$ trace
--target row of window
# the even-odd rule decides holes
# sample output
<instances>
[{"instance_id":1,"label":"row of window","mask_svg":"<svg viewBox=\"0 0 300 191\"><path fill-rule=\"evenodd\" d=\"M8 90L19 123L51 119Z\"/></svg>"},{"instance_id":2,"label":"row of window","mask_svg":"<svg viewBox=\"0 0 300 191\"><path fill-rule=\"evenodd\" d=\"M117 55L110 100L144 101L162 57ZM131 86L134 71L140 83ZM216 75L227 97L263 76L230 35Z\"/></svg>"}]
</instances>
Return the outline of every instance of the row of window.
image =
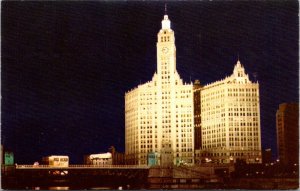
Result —
<instances>
[{"instance_id":1,"label":"row of window","mask_svg":"<svg viewBox=\"0 0 300 191\"><path fill-rule=\"evenodd\" d=\"M188 119L186 120L181 120L181 123L183 123L179 126L184 127L192 127L192 123L191 125L192 119ZM151 129L154 127L149 125L152 124L148 120L147 122L147 126L145 121L142 121L140 125L141 129ZM162 124L163 123L162 129L163 128L167 128L167 127L171 128L171 123L170 121L172 120L163 120ZM135 123L127 123L128 125L129 128L129 125L135 125ZM179 127L178 122L178 120L176 125L177 129ZM154 126L156 130L157 126L157 125ZM188 122L188 124L185 123Z\"/></svg>"},{"instance_id":2,"label":"row of window","mask_svg":"<svg viewBox=\"0 0 300 191\"><path fill-rule=\"evenodd\" d=\"M152 139L152 135L152 134L145 136L147 135L141 134L140 138L142 139L140 140L146 139L150 139L148 138ZM157 137L156 133L153 137L156 138L157 138Z\"/></svg>"},{"instance_id":3,"label":"row of window","mask_svg":"<svg viewBox=\"0 0 300 191\"><path fill-rule=\"evenodd\" d=\"M207 131L203 131L202 134L203 136L208 135L212 135L210 134L217 136L218 137L222 137L220 136L225 137L226 135L227 134L223 132L226 130L222 131L222 133L220 132L215 132Z\"/></svg>"},{"instance_id":4,"label":"row of window","mask_svg":"<svg viewBox=\"0 0 300 191\"><path fill-rule=\"evenodd\" d=\"M254 92L257 92L257 88L230 88L229 87L228 92L252 92L250 91Z\"/></svg>"},{"instance_id":5,"label":"row of window","mask_svg":"<svg viewBox=\"0 0 300 191\"><path fill-rule=\"evenodd\" d=\"M217 128L225 127L225 123L216 123L218 124L207 125L203 126L203 128L201 129L205 130L203 131L211 129L212 127L212 129ZM224 131L226 130L221 130Z\"/></svg>"},{"instance_id":6,"label":"row of window","mask_svg":"<svg viewBox=\"0 0 300 191\"><path fill-rule=\"evenodd\" d=\"M257 93L251 93L253 94L249 93L228 93L228 97L229 96L239 97L237 96L242 97L251 97L256 96L254 97L258 96Z\"/></svg>"},{"instance_id":7,"label":"row of window","mask_svg":"<svg viewBox=\"0 0 300 191\"><path fill-rule=\"evenodd\" d=\"M230 148L231 147L236 146L236 147L243 146L247 146L252 147L250 146L257 147L260 145L256 142L253 142L255 143L251 142L241 143L241 144L238 142L231 143L233 142L229 143Z\"/></svg>"},{"instance_id":8,"label":"row of window","mask_svg":"<svg viewBox=\"0 0 300 191\"><path fill-rule=\"evenodd\" d=\"M220 90L219 90L208 93L202 91L201 97L202 96L203 97L207 97L210 96L208 97L221 94L224 94L224 89Z\"/></svg>"},{"instance_id":9,"label":"row of window","mask_svg":"<svg viewBox=\"0 0 300 191\"><path fill-rule=\"evenodd\" d=\"M154 126L149 126L145 125L147 126L142 125L141 124L140 129L152 129L153 127ZM155 125L155 130L157 127L157 125Z\"/></svg>"},{"instance_id":10,"label":"row of window","mask_svg":"<svg viewBox=\"0 0 300 191\"><path fill-rule=\"evenodd\" d=\"M157 93L156 92L153 94L150 92L148 93L144 94L146 93L140 95L141 97L140 99L141 103L144 103L143 101L145 101L157 100L156 97ZM184 90L179 92L176 91L175 93L176 95L178 94L188 96L192 95L191 94L191 90L187 90L187 91ZM170 99L170 96L164 96L164 94L166 94L170 95L170 91L162 91L162 95L163 95L162 99ZM155 95L155 96L152 100L153 95ZM135 103L135 101L132 101L132 103ZM147 103L146 101L145 104L146 103Z\"/></svg>"},{"instance_id":11,"label":"row of window","mask_svg":"<svg viewBox=\"0 0 300 191\"><path fill-rule=\"evenodd\" d=\"M221 142L225 142L226 140L226 136L221 136L217 137L214 135L212 136L203 136L203 144L207 144ZM234 137L230 136L229 139L230 142L235 142L233 141L237 142L242 141L240 142L245 142L249 141L248 142L256 141L260 140L258 138L258 134L255 135L251 137L247 136L249 137L236 137L236 136Z\"/></svg>"},{"instance_id":12,"label":"row of window","mask_svg":"<svg viewBox=\"0 0 300 191\"><path fill-rule=\"evenodd\" d=\"M226 96L222 95L220 96L215 96L217 97L213 96L215 97L210 97L203 99L205 98L201 98L201 102L204 103L217 100L217 101L224 102L225 98L224 97Z\"/></svg>"},{"instance_id":13,"label":"row of window","mask_svg":"<svg viewBox=\"0 0 300 191\"><path fill-rule=\"evenodd\" d=\"M241 108L228 108L229 113L231 111L249 111L253 110L253 111L257 112L258 108L256 107L250 108L252 107L245 107L247 108L243 107L239 107Z\"/></svg>"},{"instance_id":14,"label":"row of window","mask_svg":"<svg viewBox=\"0 0 300 191\"><path fill-rule=\"evenodd\" d=\"M160 42L169 42L170 40L170 36L161 36Z\"/></svg>"},{"instance_id":15,"label":"row of window","mask_svg":"<svg viewBox=\"0 0 300 191\"><path fill-rule=\"evenodd\" d=\"M245 127L240 127L242 128L236 127L237 126L241 123L238 122L234 124L233 123L229 123L229 131L253 131L251 130L256 131L258 130L257 125L258 127L258 123L257 123L243 123L248 125ZM252 126L252 124L253 124L254 127L253 128L248 126ZM235 125L235 128L232 127L234 127Z\"/></svg>"},{"instance_id":16,"label":"row of window","mask_svg":"<svg viewBox=\"0 0 300 191\"><path fill-rule=\"evenodd\" d=\"M258 116L258 113L228 113L229 116Z\"/></svg>"},{"instance_id":17,"label":"row of window","mask_svg":"<svg viewBox=\"0 0 300 191\"><path fill-rule=\"evenodd\" d=\"M244 132L238 133L240 132L236 132L232 133L229 133L229 136L258 136L258 132L246 132L242 133Z\"/></svg>"},{"instance_id":18,"label":"row of window","mask_svg":"<svg viewBox=\"0 0 300 191\"><path fill-rule=\"evenodd\" d=\"M237 141L245 142L249 141L250 142L254 141L258 141L258 134L256 134L255 137L231 137L230 135L229 140L229 141L233 142L234 141L239 142Z\"/></svg>"},{"instance_id":19,"label":"row of window","mask_svg":"<svg viewBox=\"0 0 300 191\"><path fill-rule=\"evenodd\" d=\"M254 152L229 152L231 153L226 152L224 153L200 153L202 154L198 153L196 155L198 158L199 156L206 157L221 156L246 156L244 155L251 156L255 156L258 154Z\"/></svg>"},{"instance_id":20,"label":"row of window","mask_svg":"<svg viewBox=\"0 0 300 191\"><path fill-rule=\"evenodd\" d=\"M203 149L207 149L219 147L224 147L227 145L224 143L220 144L219 143L217 147L217 144L213 143L215 144L210 145L212 144L207 145L203 144Z\"/></svg>"},{"instance_id":21,"label":"row of window","mask_svg":"<svg viewBox=\"0 0 300 191\"><path fill-rule=\"evenodd\" d=\"M176 147L176 152L179 152L180 149L178 148L180 147L182 152L191 152L193 151L192 146L191 144L181 144L179 147L178 143ZM157 149L158 147L158 146L156 143L155 145L149 144L148 145L142 144L141 146L140 144L140 149L142 153L150 152L153 151L149 149L151 148L153 148Z\"/></svg>"},{"instance_id":22,"label":"row of window","mask_svg":"<svg viewBox=\"0 0 300 191\"><path fill-rule=\"evenodd\" d=\"M258 121L258 117L253 117L251 118L242 118L245 120L246 119L254 121ZM233 120L237 118L229 117L228 120L231 121L235 121L237 120Z\"/></svg>"}]
</instances>

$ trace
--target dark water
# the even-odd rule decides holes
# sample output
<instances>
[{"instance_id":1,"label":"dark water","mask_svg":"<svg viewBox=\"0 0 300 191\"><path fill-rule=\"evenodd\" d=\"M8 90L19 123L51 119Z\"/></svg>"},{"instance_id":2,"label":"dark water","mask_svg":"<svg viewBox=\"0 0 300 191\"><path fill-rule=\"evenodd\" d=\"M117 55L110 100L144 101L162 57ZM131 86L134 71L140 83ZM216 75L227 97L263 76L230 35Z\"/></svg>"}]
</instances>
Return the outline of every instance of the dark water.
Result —
<instances>
[{"instance_id":1,"label":"dark water","mask_svg":"<svg viewBox=\"0 0 300 191\"><path fill-rule=\"evenodd\" d=\"M142 183L134 181L123 180L121 179L117 180L113 179L97 178L83 179L85 178L73 180L72 181L65 179L60 179L52 180L41 179L38 181L31 181L29 178L25 181L15 178L2 178L2 183L1 188L7 190L113 190L118 190L139 189L143 189L147 187Z\"/></svg>"},{"instance_id":2,"label":"dark water","mask_svg":"<svg viewBox=\"0 0 300 191\"><path fill-rule=\"evenodd\" d=\"M36 186L38 187L27 187L23 189L28 190L109 190L116 189L115 187L96 187L84 188L80 188L65 186L56 186L46 187L42 187ZM118 187L117 189L125 189L122 187Z\"/></svg>"},{"instance_id":3,"label":"dark water","mask_svg":"<svg viewBox=\"0 0 300 191\"><path fill-rule=\"evenodd\" d=\"M7 190L94 190L123 189L142 189L147 187L147 178L148 172L143 170L141 171L122 171L124 170L114 171L107 170L97 171L92 170L86 171L78 171L71 173L67 175L55 175L51 174L47 171L42 171L38 170L34 171L17 171L13 168L7 170L2 172L1 181L1 188Z\"/></svg>"},{"instance_id":4,"label":"dark water","mask_svg":"<svg viewBox=\"0 0 300 191\"><path fill-rule=\"evenodd\" d=\"M143 188L139 188L137 187L131 188L130 185L121 185L119 186L90 186L92 187L86 186L88 187L82 186L29 186L14 188L3 188L6 190L13 190L11 189L20 190L120 190L137 189L145 189Z\"/></svg>"}]
</instances>

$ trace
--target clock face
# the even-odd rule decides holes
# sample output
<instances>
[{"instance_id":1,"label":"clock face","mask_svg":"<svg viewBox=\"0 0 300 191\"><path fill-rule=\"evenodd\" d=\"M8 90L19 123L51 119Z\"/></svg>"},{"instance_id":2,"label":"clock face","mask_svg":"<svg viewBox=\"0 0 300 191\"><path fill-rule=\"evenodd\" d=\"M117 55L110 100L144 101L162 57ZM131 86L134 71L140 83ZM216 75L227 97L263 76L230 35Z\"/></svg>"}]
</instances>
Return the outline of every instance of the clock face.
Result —
<instances>
[{"instance_id":1,"label":"clock face","mask_svg":"<svg viewBox=\"0 0 300 191\"><path fill-rule=\"evenodd\" d=\"M166 54L168 52L168 48L167 47L163 47L162 52Z\"/></svg>"}]
</instances>

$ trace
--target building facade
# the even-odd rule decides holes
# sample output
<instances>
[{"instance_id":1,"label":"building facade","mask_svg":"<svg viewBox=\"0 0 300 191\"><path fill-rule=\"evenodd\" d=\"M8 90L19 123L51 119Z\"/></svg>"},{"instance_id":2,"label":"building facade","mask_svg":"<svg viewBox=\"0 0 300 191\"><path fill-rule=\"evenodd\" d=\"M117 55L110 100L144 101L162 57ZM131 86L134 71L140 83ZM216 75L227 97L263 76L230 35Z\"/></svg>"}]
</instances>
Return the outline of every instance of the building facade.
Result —
<instances>
[{"instance_id":1,"label":"building facade","mask_svg":"<svg viewBox=\"0 0 300 191\"><path fill-rule=\"evenodd\" d=\"M193 84L184 84L176 70L176 52L174 31L171 28L171 22L165 13L162 23L162 27L157 35L157 69L152 80L133 89L125 94L125 147L126 161L132 164L147 164L147 159L148 153L159 153L162 159L167 158L175 164L184 163L193 163L194 155L194 143ZM172 154L172 158L169 157L170 153L165 151L165 148L170 148ZM169 156L162 156L167 152Z\"/></svg>"},{"instance_id":2,"label":"building facade","mask_svg":"<svg viewBox=\"0 0 300 191\"><path fill-rule=\"evenodd\" d=\"M106 152L108 153L93 154L85 156L84 157L84 164L89 165L111 165L113 164L112 155L110 152Z\"/></svg>"},{"instance_id":3,"label":"building facade","mask_svg":"<svg viewBox=\"0 0 300 191\"><path fill-rule=\"evenodd\" d=\"M69 158L68 156L54 155L50 155L52 156L43 157L42 160L42 164L56 167L68 167L69 165Z\"/></svg>"},{"instance_id":4,"label":"building facade","mask_svg":"<svg viewBox=\"0 0 300 191\"><path fill-rule=\"evenodd\" d=\"M195 128L201 128L201 135L194 138L201 142L201 148L195 152L196 163L210 162L219 163L226 163L235 162L237 158L244 160L248 163L261 163L261 141L260 118L259 84L251 82L242 65L239 60L234 68L232 75L224 79L204 86L200 89L201 115L201 119L198 124L195 124Z\"/></svg>"},{"instance_id":5,"label":"building facade","mask_svg":"<svg viewBox=\"0 0 300 191\"><path fill-rule=\"evenodd\" d=\"M279 108L276 113L276 117L277 139L277 146L279 159L282 164L287 165L291 165L298 164L299 162L299 105L296 103L284 103L279 105Z\"/></svg>"},{"instance_id":6,"label":"building facade","mask_svg":"<svg viewBox=\"0 0 300 191\"><path fill-rule=\"evenodd\" d=\"M125 154L117 151L114 146L111 146L109 149L110 154L111 152L112 158L112 165L125 165L126 163L125 158Z\"/></svg>"}]
</instances>

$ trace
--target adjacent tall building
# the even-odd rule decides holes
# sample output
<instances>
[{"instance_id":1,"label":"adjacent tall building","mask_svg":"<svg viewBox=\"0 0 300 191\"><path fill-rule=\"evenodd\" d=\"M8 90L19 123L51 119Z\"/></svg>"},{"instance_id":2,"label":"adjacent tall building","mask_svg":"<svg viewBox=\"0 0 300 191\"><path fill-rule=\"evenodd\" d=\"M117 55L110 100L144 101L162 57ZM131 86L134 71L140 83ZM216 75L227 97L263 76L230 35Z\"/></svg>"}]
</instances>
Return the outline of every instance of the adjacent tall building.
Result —
<instances>
[{"instance_id":1,"label":"adjacent tall building","mask_svg":"<svg viewBox=\"0 0 300 191\"><path fill-rule=\"evenodd\" d=\"M193 88L193 84L184 84L176 70L176 52L174 31L171 28L171 22L165 13L162 23L162 27L157 35L157 69L151 81L139 86L125 94L125 151L127 163L134 164L147 164L147 160L148 154L157 153L161 158L161 163L166 159L173 161L173 164L186 163L193 163L194 155L194 123Z\"/></svg>"},{"instance_id":2,"label":"adjacent tall building","mask_svg":"<svg viewBox=\"0 0 300 191\"><path fill-rule=\"evenodd\" d=\"M240 159L244 160L248 163L261 163L261 140L260 119L259 84L256 82L251 82L242 65L238 59L232 75L224 79L207 85L200 88L195 88L195 93L200 92L200 106L201 119L196 121L195 127L195 131L201 131L200 135L195 137L196 141L194 142L200 142L198 147L201 147L196 152L196 162L199 163L207 162L224 163L228 163L236 161L236 159ZM195 119L199 114L195 113ZM197 105L198 101L194 103Z\"/></svg>"},{"instance_id":3,"label":"adjacent tall building","mask_svg":"<svg viewBox=\"0 0 300 191\"><path fill-rule=\"evenodd\" d=\"M279 159L282 164L287 165L291 165L298 164L299 162L299 105L296 103L284 103L279 105L279 108L276 113L276 117L277 139L277 144Z\"/></svg>"}]
</instances>

